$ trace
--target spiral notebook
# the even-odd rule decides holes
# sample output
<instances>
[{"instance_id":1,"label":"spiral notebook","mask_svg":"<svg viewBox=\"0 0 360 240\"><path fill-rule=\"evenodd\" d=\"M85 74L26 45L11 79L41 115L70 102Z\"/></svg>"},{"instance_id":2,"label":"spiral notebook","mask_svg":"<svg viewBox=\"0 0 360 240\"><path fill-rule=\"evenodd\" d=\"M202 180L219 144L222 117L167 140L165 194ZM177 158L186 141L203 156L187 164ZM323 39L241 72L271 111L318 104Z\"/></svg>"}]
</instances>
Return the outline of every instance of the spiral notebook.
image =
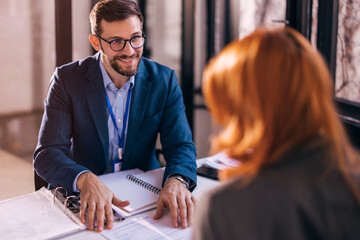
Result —
<instances>
[{"instance_id":1,"label":"spiral notebook","mask_svg":"<svg viewBox=\"0 0 360 240\"><path fill-rule=\"evenodd\" d=\"M128 174L125 179L107 184L107 187L122 201L126 200L130 200L130 205L120 209L127 213L125 215L128 216L147 211L156 208L157 204L158 197L161 190L163 173L163 169L156 169L156 170L145 172L147 173L138 174L136 175ZM124 215L124 213L120 211L120 214ZM116 210L118 208L113 208Z\"/></svg>"}]
</instances>

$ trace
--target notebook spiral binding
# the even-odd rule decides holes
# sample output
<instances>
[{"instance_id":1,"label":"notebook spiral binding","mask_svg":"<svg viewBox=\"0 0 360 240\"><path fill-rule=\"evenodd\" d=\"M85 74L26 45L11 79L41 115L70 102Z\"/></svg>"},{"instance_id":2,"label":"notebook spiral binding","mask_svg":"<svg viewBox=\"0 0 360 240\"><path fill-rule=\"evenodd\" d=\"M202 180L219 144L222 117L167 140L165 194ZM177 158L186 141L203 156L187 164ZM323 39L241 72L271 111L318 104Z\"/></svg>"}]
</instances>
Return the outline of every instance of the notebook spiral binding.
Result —
<instances>
[{"instance_id":1,"label":"notebook spiral binding","mask_svg":"<svg viewBox=\"0 0 360 240\"><path fill-rule=\"evenodd\" d=\"M131 174L129 174L126 176L126 180L127 179L140 186L156 194L159 194L161 190L161 189L158 188L138 178Z\"/></svg>"}]
</instances>

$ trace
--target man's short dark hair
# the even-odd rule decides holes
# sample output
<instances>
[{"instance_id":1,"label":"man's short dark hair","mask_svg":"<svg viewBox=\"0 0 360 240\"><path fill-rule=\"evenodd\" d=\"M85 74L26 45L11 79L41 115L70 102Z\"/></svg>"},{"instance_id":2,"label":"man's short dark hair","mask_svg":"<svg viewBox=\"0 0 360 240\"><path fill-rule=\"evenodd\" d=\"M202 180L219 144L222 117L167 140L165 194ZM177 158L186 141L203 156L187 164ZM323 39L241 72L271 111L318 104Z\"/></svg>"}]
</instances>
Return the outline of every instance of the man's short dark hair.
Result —
<instances>
[{"instance_id":1,"label":"man's short dark hair","mask_svg":"<svg viewBox=\"0 0 360 240\"><path fill-rule=\"evenodd\" d=\"M108 22L121 21L126 19L134 15L138 16L142 26L143 22L143 17L139 7L138 7L137 3L132 0L101 0L95 5L90 13L89 17L91 26L91 32L94 34L101 35L103 31L100 24L102 19Z\"/></svg>"}]
</instances>

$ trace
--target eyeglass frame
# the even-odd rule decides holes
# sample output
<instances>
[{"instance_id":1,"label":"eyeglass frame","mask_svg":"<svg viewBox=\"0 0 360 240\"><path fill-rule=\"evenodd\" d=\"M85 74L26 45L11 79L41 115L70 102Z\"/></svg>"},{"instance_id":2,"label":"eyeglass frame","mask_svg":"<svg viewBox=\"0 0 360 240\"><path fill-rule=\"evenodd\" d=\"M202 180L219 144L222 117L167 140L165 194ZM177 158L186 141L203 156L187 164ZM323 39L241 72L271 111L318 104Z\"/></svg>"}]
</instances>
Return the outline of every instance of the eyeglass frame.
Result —
<instances>
[{"instance_id":1,"label":"eyeglass frame","mask_svg":"<svg viewBox=\"0 0 360 240\"><path fill-rule=\"evenodd\" d=\"M110 47L113 51L118 52L122 51L125 47L127 42L129 42L129 44L132 48L137 49L138 49L144 46L145 44L146 39L146 35L136 36L134 36L128 39L117 38L110 41L105 40L105 39L100 36L96 34L94 34L94 35L110 45ZM111 47L111 43L115 42L113 41L117 41L120 40L124 41L124 43L123 47L119 50L115 50ZM133 39L138 38L141 37L144 39L144 42L142 46L138 47L134 47L131 42Z\"/></svg>"}]
</instances>

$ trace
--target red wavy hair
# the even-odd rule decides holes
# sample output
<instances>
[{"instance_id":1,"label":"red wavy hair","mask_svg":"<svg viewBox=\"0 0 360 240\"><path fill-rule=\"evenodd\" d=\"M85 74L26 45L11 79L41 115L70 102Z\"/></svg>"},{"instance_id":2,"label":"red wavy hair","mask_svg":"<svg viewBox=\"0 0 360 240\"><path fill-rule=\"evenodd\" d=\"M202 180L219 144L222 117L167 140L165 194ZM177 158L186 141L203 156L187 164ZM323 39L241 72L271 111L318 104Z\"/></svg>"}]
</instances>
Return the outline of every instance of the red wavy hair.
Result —
<instances>
[{"instance_id":1,"label":"red wavy hair","mask_svg":"<svg viewBox=\"0 0 360 240\"><path fill-rule=\"evenodd\" d=\"M333 88L332 81L327 66L322 57L301 34L290 28L285 28L269 30L261 28L241 40L235 41L224 48L222 52L209 63L204 72L203 79L203 91L206 101L214 119L225 128L212 140L212 152L225 151L229 157L237 159L242 163L238 168L222 171L220 177L224 179L239 175L253 175L259 172L263 167L276 161L280 155L294 146L302 143L315 136L320 134L333 141L338 155L339 165L348 181L349 176L345 161L350 158L344 154L352 151L343 127L336 113L336 109L332 100Z\"/></svg>"}]
</instances>

